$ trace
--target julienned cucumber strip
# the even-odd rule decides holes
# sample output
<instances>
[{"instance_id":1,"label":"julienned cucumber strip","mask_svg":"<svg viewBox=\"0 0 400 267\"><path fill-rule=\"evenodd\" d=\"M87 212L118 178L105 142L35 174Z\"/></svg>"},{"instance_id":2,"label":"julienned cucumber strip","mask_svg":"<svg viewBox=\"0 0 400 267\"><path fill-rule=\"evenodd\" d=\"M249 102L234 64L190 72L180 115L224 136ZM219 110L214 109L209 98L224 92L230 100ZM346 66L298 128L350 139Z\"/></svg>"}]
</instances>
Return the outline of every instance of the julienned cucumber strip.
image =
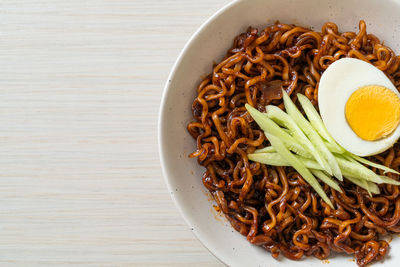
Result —
<instances>
[{"instance_id":1,"label":"julienned cucumber strip","mask_svg":"<svg viewBox=\"0 0 400 267\"><path fill-rule=\"evenodd\" d=\"M371 193L375 194L379 194L380 192L379 187L375 184L371 182L366 181L367 186L366 188L365 183L362 182L362 180L346 175L344 175L345 178L351 182L368 191L368 189Z\"/></svg>"},{"instance_id":2,"label":"julienned cucumber strip","mask_svg":"<svg viewBox=\"0 0 400 267\"><path fill-rule=\"evenodd\" d=\"M340 146L339 146L329 133L324 124L319 114L309 99L305 96L301 94L297 94L298 99L303 109L306 114L308 119L313 127L318 133L321 137L325 139L335 150L335 152L339 153L343 153L346 151Z\"/></svg>"},{"instance_id":3,"label":"julienned cucumber strip","mask_svg":"<svg viewBox=\"0 0 400 267\"><path fill-rule=\"evenodd\" d=\"M271 153L276 152L275 148L271 146L268 146L261 149L258 149L254 151L254 154L261 153Z\"/></svg>"},{"instance_id":4,"label":"julienned cucumber strip","mask_svg":"<svg viewBox=\"0 0 400 267\"><path fill-rule=\"evenodd\" d=\"M346 152L343 152L341 147L337 147L336 145L332 145L332 144L326 141L324 141L325 146L327 147L330 152L338 154L342 154Z\"/></svg>"},{"instance_id":5,"label":"julienned cucumber strip","mask_svg":"<svg viewBox=\"0 0 400 267\"><path fill-rule=\"evenodd\" d=\"M281 128L264 114L258 111L258 110L247 104L245 106L248 111L252 117L256 122L262 130L267 131L274 135L279 137L288 148L290 150L300 155L305 157L312 158L312 155L304 149L302 145L298 143L295 139Z\"/></svg>"},{"instance_id":6,"label":"julienned cucumber strip","mask_svg":"<svg viewBox=\"0 0 400 267\"><path fill-rule=\"evenodd\" d=\"M383 170L385 173L387 172L391 173L400 174L400 173L392 169L380 164L375 163L366 159L350 153L348 151L349 156L359 162L372 167Z\"/></svg>"},{"instance_id":7,"label":"julienned cucumber strip","mask_svg":"<svg viewBox=\"0 0 400 267\"><path fill-rule=\"evenodd\" d=\"M372 179L376 179L377 176L379 180L375 181L375 183L381 184L382 183L397 185L400 185L400 182L392 179L386 176L382 175L378 175L363 165L361 164L353 158L346 153L336 157L342 157L346 159L353 164L354 164L360 168L363 168L364 170L368 170L369 175L375 174L376 176ZM347 174L349 173L347 172L342 172ZM368 180L367 176L366 179ZM361 180L363 180L362 177ZM354 174L349 174L352 175ZM356 177L358 176L353 176Z\"/></svg>"},{"instance_id":8,"label":"julienned cucumber strip","mask_svg":"<svg viewBox=\"0 0 400 267\"><path fill-rule=\"evenodd\" d=\"M358 163L355 159L348 155L346 154L348 153L343 153L345 154L336 155L339 157L341 157L349 161L349 162Z\"/></svg>"},{"instance_id":9,"label":"julienned cucumber strip","mask_svg":"<svg viewBox=\"0 0 400 267\"><path fill-rule=\"evenodd\" d=\"M272 153L259 153L249 154L247 155L249 160L257 162L268 165L275 166L290 166L290 163L286 160L281 157L278 153L274 152Z\"/></svg>"},{"instance_id":10,"label":"julienned cucumber strip","mask_svg":"<svg viewBox=\"0 0 400 267\"><path fill-rule=\"evenodd\" d=\"M280 156L281 155L275 152L271 152L273 153L259 153L249 154L247 155L250 160L258 162L264 164L275 166L291 166L291 164L285 159ZM296 156L306 167L312 169L323 170L321 166L314 160L305 158L300 156Z\"/></svg>"},{"instance_id":11,"label":"julienned cucumber strip","mask_svg":"<svg viewBox=\"0 0 400 267\"><path fill-rule=\"evenodd\" d=\"M254 153L264 153L276 152L272 146L271 146L260 149L257 149ZM327 142L325 142L326 147L333 153L340 154L341 154L341 151L336 149L336 148L329 143ZM289 150L291 150L290 147Z\"/></svg>"},{"instance_id":12,"label":"julienned cucumber strip","mask_svg":"<svg viewBox=\"0 0 400 267\"><path fill-rule=\"evenodd\" d=\"M387 184L400 185L400 182L392 179L386 176L380 175L379 176L384 182L385 183Z\"/></svg>"},{"instance_id":13,"label":"julienned cucumber strip","mask_svg":"<svg viewBox=\"0 0 400 267\"><path fill-rule=\"evenodd\" d=\"M287 93L283 89L283 94L284 104L287 112L300 127L307 136L312 142L315 146L318 152L327 160L329 165L332 170L333 175L338 179L342 181L343 179L342 174L339 167L337 162L336 162L335 158L325 145L322 139L312 126L304 117L296 106L292 101Z\"/></svg>"},{"instance_id":14,"label":"julienned cucumber strip","mask_svg":"<svg viewBox=\"0 0 400 267\"><path fill-rule=\"evenodd\" d=\"M367 180L371 182L378 183L378 184L383 183L383 180L375 173L371 170L357 162L351 162L340 156L336 156L336 159L344 175L349 174L353 177L357 177L358 178Z\"/></svg>"},{"instance_id":15,"label":"julienned cucumber strip","mask_svg":"<svg viewBox=\"0 0 400 267\"><path fill-rule=\"evenodd\" d=\"M271 144L276 150L281 157L286 159L299 173L314 189L327 204L333 209L334 209L333 205L321 186L309 170L304 165L301 161L286 148L281 140L277 137L273 135L268 132L265 132L266 137L267 137Z\"/></svg>"},{"instance_id":16,"label":"julienned cucumber strip","mask_svg":"<svg viewBox=\"0 0 400 267\"><path fill-rule=\"evenodd\" d=\"M360 166L364 166L359 163L364 163L364 164L386 171L383 173L389 172L398 174L398 172L383 165L378 164L367 160L365 159L352 154L350 152L346 152L344 153L339 155L335 155L338 157L342 157L351 162ZM391 181L395 181L389 178L387 178ZM381 177L387 177L385 176L378 176Z\"/></svg>"},{"instance_id":17,"label":"julienned cucumber strip","mask_svg":"<svg viewBox=\"0 0 400 267\"><path fill-rule=\"evenodd\" d=\"M268 117L278 124L287 128L290 130L294 138L300 142L308 151L308 152L312 154L316 160L323 168L327 172L332 175L332 170L328 162L324 158L319 151L307 137L292 118L282 110L276 106L268 105L266 109Z\"/></svg>"},{"instance_id":18,"label":"julienned cucumber strip","mask_svg":"<svg viewBox=\"0 0 400 267\"><path fill-rule=\"evenodd\" d=\"M321 170L311 169L311 173L318 178L337 191L342 193L342 191L339 185L332 179L322 171Z\"/></svg>"},{"instance_id":19,"label":"julienned cucumber strip","mask_svg":"<svg viewBox=\"0 0 400 267\"><path fill-rule=\"evenodd\" d=\"M369 187L368 181L364 180L361 180L361 182L365 187L370 197L372 197L372 194Z\"/></svg>"}]
</instances>

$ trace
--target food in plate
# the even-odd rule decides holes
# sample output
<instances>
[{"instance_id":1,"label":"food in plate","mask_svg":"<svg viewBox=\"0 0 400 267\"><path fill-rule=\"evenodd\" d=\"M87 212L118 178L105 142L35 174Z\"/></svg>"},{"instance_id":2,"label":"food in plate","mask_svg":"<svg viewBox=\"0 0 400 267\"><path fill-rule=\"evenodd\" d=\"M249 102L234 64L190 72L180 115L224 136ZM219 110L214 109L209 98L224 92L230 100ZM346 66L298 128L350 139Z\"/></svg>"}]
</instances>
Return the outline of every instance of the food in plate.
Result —
<instances>
[{"instance_id":1,"label":"food in plate","mask_svg":"<svg viewBox=\"0 0 400 267\"><path fill-rule=\"evenodd\" d=\"M199 164L206 168L202 178L204 186L210 191L222 212L236 230L246 237L248 241L267 250L276 259L280 254L295 261L310 255L324 260L334 252L354 255L359 266L364 266L372 262L382 260L389 250L389 243L384 239L388 234L400 232L400 193L398 172L400 163L400 148L398 142L398 89L400 85L400 59L395 53L375 36L366 32L366 23L360 20L359 32L340 32L336 24L328 22L323 25L320 33L307 28L278 22L260 31L252 27L235 38L225 57L213 66L212 71L198 86L195 100L192 105L193 121L187 125L188 131L196 141L196 150L189 156L197 159ZM379 116L371 117L371 126L359 112L370 112L370 107L377 108Z\"/></svg>"}]
</instances>

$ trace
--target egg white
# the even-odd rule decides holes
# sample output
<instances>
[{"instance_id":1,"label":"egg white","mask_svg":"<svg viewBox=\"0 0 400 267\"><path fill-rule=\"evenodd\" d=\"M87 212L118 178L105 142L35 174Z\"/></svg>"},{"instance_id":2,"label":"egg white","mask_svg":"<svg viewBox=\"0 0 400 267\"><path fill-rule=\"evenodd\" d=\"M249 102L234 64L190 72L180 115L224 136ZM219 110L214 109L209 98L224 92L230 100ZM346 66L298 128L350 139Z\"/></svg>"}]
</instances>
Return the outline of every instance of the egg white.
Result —
<instances>
[{"instance_id":1,"label":"egg white","mask_svg":"<svg viewBox=\"0 0 400 267\"><path fill-rule=\"evenodd\" d=\"M366 156L378 154L388 149L397 141L400 136L400 127L398 126L391 135L385 138L374 141L367 141L362 139L356 135L347 122L345 115L345 105L352 93L363 86L372 85L381 85L395 92L398 97L400 97L398 90L382 71L370 64L361 60L350 58L343 58L333 63L326 69L321 77L318 89L318 100L320 113L323 121L327 129L334 139L344 148L348 151L359 156Z\"/></svg>"}]
</instances>

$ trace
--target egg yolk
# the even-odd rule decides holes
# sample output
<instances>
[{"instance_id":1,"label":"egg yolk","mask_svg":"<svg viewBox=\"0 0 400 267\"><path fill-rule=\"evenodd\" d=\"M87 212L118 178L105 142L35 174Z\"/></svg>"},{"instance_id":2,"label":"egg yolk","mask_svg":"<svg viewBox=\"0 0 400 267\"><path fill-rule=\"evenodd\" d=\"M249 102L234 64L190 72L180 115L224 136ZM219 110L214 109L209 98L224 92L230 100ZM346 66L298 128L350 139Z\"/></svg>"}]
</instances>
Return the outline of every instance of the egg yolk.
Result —
<instances>
[{"instance_id":1,"label":"egg yolk","mask_svg":"<svg viewBox=\"0 0 400 267\"><path fill-rule=\"evenodd\" d=\"M395 93L386 87L375 85L371 85L362 87L354 92L347 101L345 108L345 114L347 122L355 133L361 138L365 140L372 141L383 138L391 134L397 127L400 121L400 99Z\"/></svg>"}]
</instances>

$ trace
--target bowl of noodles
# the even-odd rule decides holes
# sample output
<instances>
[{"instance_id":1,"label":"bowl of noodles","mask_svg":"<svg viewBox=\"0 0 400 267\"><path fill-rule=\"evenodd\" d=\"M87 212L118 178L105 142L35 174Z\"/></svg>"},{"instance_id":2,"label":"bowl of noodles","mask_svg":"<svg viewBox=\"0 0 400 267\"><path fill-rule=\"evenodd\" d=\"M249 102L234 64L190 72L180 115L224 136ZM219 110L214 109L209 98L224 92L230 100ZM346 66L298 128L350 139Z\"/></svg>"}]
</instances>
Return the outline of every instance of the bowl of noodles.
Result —
<instances>
[{"instance_id":1,"label":"bowl of noodles","mask_svg":"<svg viewBox=\"0 0 400 267\"><path fill-rule=\"evenodd\" d=\"M331 66L346 58L358 59L372 66L384 74L397 91L400 87L400 1L337 1L243 0L233 2L219 11L203 24L184 47L171 72L163 94L159 119L159 140L161 164L166 182L171 195L190 228L207 249L226 265L233 266L316 266L329 262L331 266L365 266L371 264L394 266L400 265L400 237L400 189L399 185L400 147L397 138L382 151L363 157L348 158L348 154L338 155L340 151L332 152L339 163L347 159L350 163L343 163L343 177L349 178L335 180L336 191L318 178L320 194L307 178L308 172L292 162L298 155L283 157L279 140L270 134L248 109L253 108L258 112L267 112L267 106L274 106L282 110L288 109L283 95L300 110L299 94L322 112L324 107L318 107L323 76ZM352 166L359 160L371 175L389 182L366 184L372 182L355 183ZM265 164L250 157L261 150L271 152ZM282 131L282 136L295 135L289 126ZM338 108L330 112L344 117L343 111ZM319 174L309 167L313 175ZM325 176L330 173L321 168Z\"/></svg>"}]
</instances>

